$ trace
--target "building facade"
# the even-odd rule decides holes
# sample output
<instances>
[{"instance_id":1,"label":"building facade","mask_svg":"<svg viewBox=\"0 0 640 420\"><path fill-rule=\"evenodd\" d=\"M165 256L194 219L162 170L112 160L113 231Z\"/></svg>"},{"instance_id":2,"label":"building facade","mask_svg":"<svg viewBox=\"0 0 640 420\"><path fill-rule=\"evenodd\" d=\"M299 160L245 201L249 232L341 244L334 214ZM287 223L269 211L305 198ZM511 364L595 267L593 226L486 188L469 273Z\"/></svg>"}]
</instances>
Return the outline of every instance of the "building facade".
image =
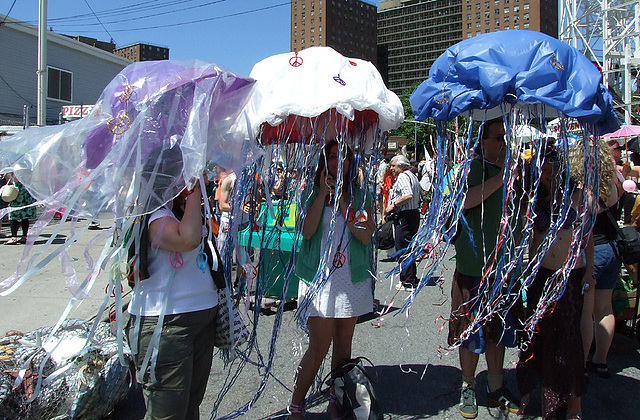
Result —
<instances>
[{"instance_id":1,"label":"building facade","mask_svg":"<svg viewBox=\"0 0 640 420\"><path fill-rule=\"evenodd\" d=\"M378 68L389 89L400 95L407 89L427 78L430 66L447 48L462 40L462 7L461 0L382 0L378 14Z\"/></svg>"},{"instance_id":2,"label":"building facade","mask_svg":"<svg viewBox=\"0 0 640 420\"><path fill-rule=\"evenodd\" d=\"M523 29L541 32L556 38L558 37L558 0L462 0L463 4L463 38L468 38L485 33L513 29Z\"/></svg>"},{"instance_id":3,"label":"building facade","mask_svg":"<svg viewBox=\"0 0 640 420\"><path fill-rule=\"evenodd\" d=\"M57 124L63 105L86 105L95 103L106 86L131 61L49 30L47 36L47 105L46 118L47 124ZM30 124L36 124L37 111L38 27L0 14L0 21L5 22L0 27L0 63L0 125L16 125L23 124L24 110L28 111Z\"/></svg>"},{"instance_id":4,"label":"building facade","mask_svg":"<svg viewBox=\"0 0 640 420\"><path fill-rule=\"evenodd\" d=\"M165 60L169 59L169 48L165 47L141 43L138 43L115 49L112 53L135 62L146 61Z\"/></svg>"},{"instance_id":5,"label":"building facade","mask_svg":"<svg viewBox=\"0 0 640 420\"><path fill-rule=\"evenodd\" d=\"M345 56L363 59L376 64L377 57L376 44L376 28L377 10L376 6L361 0L291 0L291 51L299 51L312 46L330 46Z\"/></svg>"}]
</instances>

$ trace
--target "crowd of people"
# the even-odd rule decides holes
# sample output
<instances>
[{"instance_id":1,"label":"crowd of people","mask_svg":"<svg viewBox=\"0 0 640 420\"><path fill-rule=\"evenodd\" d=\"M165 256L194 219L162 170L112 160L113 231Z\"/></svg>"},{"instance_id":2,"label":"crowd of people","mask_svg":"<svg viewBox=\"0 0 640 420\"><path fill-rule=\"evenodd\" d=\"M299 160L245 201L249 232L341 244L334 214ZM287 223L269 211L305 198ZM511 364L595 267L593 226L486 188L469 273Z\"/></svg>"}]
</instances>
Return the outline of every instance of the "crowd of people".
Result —
<instances>
[{"instance_id":1,"label":"crowd of people","mask_svg":"<svg viewBox=\"0 0 640 420\"><path fill-rule=\"evenodd\" d=\"M502 215L505 171L505 127L502 119L486 121L481 130L481 139L467 177L467 192L462 211L469 228L459 230L455 240L456 266L452 281L449 345L457 344L462 377L460 413L463 418L475 418L478 414L475 383L475 372L480 354L485 354L488 373L487 402L513 413L524 414L530 412L533 392L539 386L544 418L582 419L581 397L585 394L589 372L608 379L607 355L616 329L612 306L612 292L621 273L622 261L617 245L617 224L621 221L638 226L638 210L632 217L633 204L624 212L625 203L635 203L635 197L623 189L623 181L632 175L630 164L621 160L621 145L616 141L599 140L596 146L600 164L599 201L592 231L582 233L577 260L570 273L562 296L542 318L530 340L516 333L522 330L522 322L533 314L545 289L569 260L576 219L585 213L585 195L594 196L580 188L584 161L581 142L573 147L569 156L563 156L550 138L545 148L535 200L532 239L529 245L530 258L543 251L540 267L528 290L515 292L519 300L504 318L494 317L473 334L461 337L478 312L478 295L487 263L495 258ZM410 199L420 193L423 203L429 195L427 189L410 189L418 172L404 156L394 156L389 167L381 169L378 182L383 222L393 220L396 238L396 258L402 259L402 251L413 238L415 231L407 229L393 214L398 207L415 210L419 203ZM558 216L565 185L560 183L561 162L570 168L569 194L570 206L566 218L550 247L543 250L541 245L553 218ZM503 375L505 346L520 348L520 359L516 371L520 400L505 385ZM524 176L518 176L511 192L521 202L529 185L523 185ZM524 207L516 205L514 237L520 237L525 216L520 213ZM411 289L416 285L404 283L409 277L400 275L401 286ZM403 272L415 273L408 264ZM418 220L420 215L411 214L412 220ZM526 305L522 305L522 295L526 296ZM595 340L595 351L590 355Z\"/></svg>"},{"instance_id":2,"label":"crowd of people","mask_svg":"<svg viewBox=\"0 0 640 420\"><path fill-rule=\"evenodd\" d=\"M452 281L448 344L457 346L461 374L460 413L465 419L478 416L475 378L480 355L484 353L487 365L487 402L516 414L528 414L536 387L540 387L543 418L582 419L581 397L585 394L589 373L608 378L607 356L616 327L610 298L623 264L616 243L616 224L622 218L623 204L636 201L626 197L622 184L632 168L620 160L618 143L597 142L600 165L600 199L593 229L583 234L576 263L571 270L564 292L524 346L520 322L532 315L547 283L567 263L577 218L584 212L585 192L579 182L583 157L576 152L564 157L551 140L544 149L536 198L529 258L539 252L565 190L558 176L561 161L571 168L572 179L569 184L570 210L551 247L545 250L538 272L526 292L527 306L516 304L505 318L493 318L472 334L463 336L477 313L477 296L488 260L496 253L503 207L506 150L504 121L490 120L481 126L481 140L469 170L463 210L468 229L461 229L455 240L456 263ZM392 260L402 263L409 244L420 228L421 216L428 210L435 175L430 155L419 163L399 153L379 165L376 198L363 185L361 169L347 142L331 139L322 147L313 184L303 189L301 202L307 206L300 230L303 238L295 258L295 278L299 280L298 304L307 298L312 284L320 276L324 281L321 289L308 300L305 315L310 341L298 367L288 411L290 419L304 419L306 397L330 348L332 371L350 358L357 317L373 311L375 277L368 257L374 246L374 199L378 200L381 222L393 224L395 244ZM163 208L145 218L146 278L135 285L129 309L131 320L127 332L135 350L135 365L140 369L148 418L196 418L203 398L214 351L213 325L218 313L218 288L224 288L220 252L225 246L232 217L232 199L238 178L235 172L217 168L214 174L205 173L206 186L197 182L192 190L185 190ZM297 194L297 174L280 163L275 166L271 200L283 200ZM516 371L520 399L504 383L505 347L520 347L520 359ZM10 213L12 243L24 243L31 214L18 211ZM415 290L421 278L415 260L401 266L398 289ZM207 196L219 223L216 241L207 243L208 230L202 214L202 196ZM334 387L329 388L329 413L334 420L342 417L342 409ZM18 195L9 205L30 204L18 181L9 175L4 180L18 186ZM521 176L511 192L522 201L529 186ZM627 223L640 225L636 207L629 206ZM330 249L333 261L319 274L320 260ZM515 237L523 230L523 214L515 214ZM198 261L206 252L210 269L202 269ZM181 270L171 270L173 258L179 254ZM248 216L238 222L250 221L249 210L244 204L241 211ZM147 348L155 346L158 352L149 358ZM23 235L18 238L18 226L23 227ZM589 357L593 341L596 351Z\"/></svg>"},{"instance_id":3,"label":"crowd of people","mask_svg":"<svg viewBox=\"0 0 640 420\"><path fill-rule=\"evenodd\" d=\"M448 344L457 346L461 373L460 414L464 419L478 416L475 375L481 353L487 358L487 402L515 414L530 413L534 392L539 386L543 418L582 419L581 397L585 394L589 371L604 378L609 375L606 360L615 327L610 297L622 264L616 245L615 222L621 218L618 204L624 202L622 184L626 168L616 166L612 146L601 140L597 147L600 159L600 200L593 230L583 234L578 259L568 278L566 289L551 311L540 320L535 333L527 340L521 335L522 321L532 315L547 284L568 261L576 219L584 210L584 192L579 184L582 155L562 156L552 140L545 146L537 191L529 258L538 253L565 191L559 181L560 162L570 166L575 179L570 182L570 210L553 243L545 252L540 267L526 294L527 305L515 304L505 318L494 317L472 334L462 336L477 315L477 296L488 260L496 253L502 213L506 161L505 126L502 120L490 120L481 127L481 141L470 167L463 210L468 229L461 229L454 242L457 257L452 282ZM422 212L427 211L435 174L430 160L418 163L398 153L380 166L376 198L363 185L357 162L348 144L330 139L321 151L314 181L301 195L307 208L300 229L302 240L294 261L299 304L306 299L313 282L320 276L324 280L321 289L310 297L303 310L310 341L298 367L288 411L289 419L304 419L306 396L330 348L332 371L350 359L357 317L373 311L375 277L368 256L374 245L373 199L378 198L382 223L393 223L395 244L392 260L402 263L407 247L420 227ZM203 397L213 350L213 339L207 326L215 320L218 303L214 280L221 270L193 270L188 276L196 292L187 294L173 288L164 263L167 255L180 252L185 264L199 256L205 246L199 183L194 189L178 196L169 207L155 212L147 219L150 278L135 289L129 310L132 315L130 340L137 340L136 365L147 369L142 380L149 418L174 413L180 405L180 418L195 418ZM219 168L205 187L221 223L212 255L224 247L229 230L237 174ZM505 347L519 347L521 356L516 371L519 399L504 381ZM285 185L295 176L280 163L274 170L272 200L280 200L295 192ZM398 289L414 290L421 278L415 261L401 266ZM144 357L160 317L164 318L154 374ZM333 420L343 417L342 407L333 385L329 390L328 412ZM169 309L160 315L159 291L166 286L171 290ZM512 191L518 200L523 200L528 186L520 176ZM516 237L523 229L523 214L514 214ZM319 272L321 258L330 250L333 262ZM588 357L595 338L595 353ZM189 403L178 405L174 397ZM169 355L168 348L180 348Z\"/></svg>"}]
</instances>

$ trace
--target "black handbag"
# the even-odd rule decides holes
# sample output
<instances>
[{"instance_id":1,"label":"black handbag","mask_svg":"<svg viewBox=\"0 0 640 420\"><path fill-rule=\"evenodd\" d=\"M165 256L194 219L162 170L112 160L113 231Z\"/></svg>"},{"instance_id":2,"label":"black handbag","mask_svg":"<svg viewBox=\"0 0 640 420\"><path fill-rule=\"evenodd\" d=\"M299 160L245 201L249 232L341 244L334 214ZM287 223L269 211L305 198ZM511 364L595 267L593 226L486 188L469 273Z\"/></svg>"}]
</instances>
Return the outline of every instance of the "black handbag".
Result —
<instances>
[{"instance_id":1,"label":"black handbag","mask_svg":"<svg viewBox=\"0 0 640 420\"><path fill-rule=\"evenodd\" d=\"M395 245L393 229L393 224L390 222L388 222L383 224L377 229L378 249L383 250L387 250L393 248Z\"/></svg>"},{"instance_id":2,"label":"black handbag","mask_svg":"<svg viewBox=\"0 0 640 420\"><path fill-rule=\"evenodd\" d=\"M334 387L334 391L342 410L344 420L382 420L383 416L380 409L379 404L374 392L371 379L364 369L362 362L366 361L373 367L373 363L365 357L358 357L344 362L330 373L331 378L330 385Z\"/></svg>"},{"instance_id":3,"label":"black handbag","mask_svg":"<svg viewBox=\"0 0 640 420\"><path fill-rule=\"evenodd\" d=\"M617 244L619 253L625 265L632 265L640 262L640 233L632 226L625 226L620 228L608 208L605 211L616 230L617 234Z\"/></svg>"}]
</instances>

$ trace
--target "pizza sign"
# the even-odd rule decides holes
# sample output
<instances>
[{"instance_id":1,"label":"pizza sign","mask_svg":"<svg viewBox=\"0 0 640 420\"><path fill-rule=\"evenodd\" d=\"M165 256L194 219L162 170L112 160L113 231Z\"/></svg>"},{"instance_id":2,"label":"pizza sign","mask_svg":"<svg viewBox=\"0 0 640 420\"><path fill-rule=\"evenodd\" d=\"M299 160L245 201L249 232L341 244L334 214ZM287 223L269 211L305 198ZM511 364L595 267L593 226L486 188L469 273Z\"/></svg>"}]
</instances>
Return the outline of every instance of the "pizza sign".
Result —
<instances>
[{"instance_id":1,"label":"pizza sign","mask_svg":"<svg viewBox=\"0 0 640 420\"><path fill-rule=\"evenodd\" d=\"M67 106L62 106L62 117L66 119L77 118L81 118L87 116L93 109L95 105L69 105Z\"/></svg>"}]
</instances>

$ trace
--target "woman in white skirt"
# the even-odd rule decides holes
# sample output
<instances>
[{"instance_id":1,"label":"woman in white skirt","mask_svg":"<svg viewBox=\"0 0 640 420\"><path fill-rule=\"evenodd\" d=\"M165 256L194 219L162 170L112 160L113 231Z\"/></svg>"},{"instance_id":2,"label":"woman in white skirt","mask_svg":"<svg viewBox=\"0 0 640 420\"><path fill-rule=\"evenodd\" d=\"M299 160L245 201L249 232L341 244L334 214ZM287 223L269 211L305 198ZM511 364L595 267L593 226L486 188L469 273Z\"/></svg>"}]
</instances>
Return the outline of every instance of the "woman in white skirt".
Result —
<instances>
[{"instance_id":1,"label":"woman in white skirt","mask_svg":"<svg viewBox=\"0 0 640 420\"><path fill-rule=\"evenodd\" d=\"M333 140L328 142L322 152L302 229L303 240L296 258L296 274L300 279L298 303L301 303L318 271L324 270L317 275L327 278L326 283L305 309L309 335L309 346L300 363L289 410L289 419L302 419L304 415L304 399L333 341L331 365L332 370L351 357L352 340L358 316L371 312L373 308L373 278L369 248L374 229L370 196L359 188L352 150L344 144ZM336 182L339 164L339 146L343 151L343 179L341 191L336 192ZM339 418L341 413L332 389L330 393L329 415L333 418ZM320 267L320 260L328 246L332 253L326 264ZM335 197L339 200L339 211L334 216L333 205ZM331 222L335 216L335 224L332 231Z\"/></svg>"}]
</instances>

